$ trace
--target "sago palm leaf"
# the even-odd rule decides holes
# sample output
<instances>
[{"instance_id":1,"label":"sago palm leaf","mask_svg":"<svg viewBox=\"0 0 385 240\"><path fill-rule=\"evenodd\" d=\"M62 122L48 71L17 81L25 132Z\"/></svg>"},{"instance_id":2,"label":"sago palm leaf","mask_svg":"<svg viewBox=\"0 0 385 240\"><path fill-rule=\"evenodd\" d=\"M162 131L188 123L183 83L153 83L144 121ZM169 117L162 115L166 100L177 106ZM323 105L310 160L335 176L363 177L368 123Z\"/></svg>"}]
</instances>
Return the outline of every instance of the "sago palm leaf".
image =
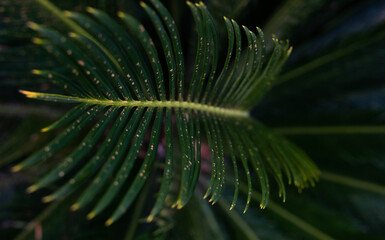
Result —
<instances>
[{"instance_id":1,"label":"sago palm leaf","mask_svg":"<svg viewBox=\"0 0 385 240\"><path fill-rule=\"evenodd\" d=\"M67 91L69 95L20 91L30 98L58 102L76 103L75 107L59 120L43 130L43 132L58 128L66 129L42 149L12 168L14 172L43 162L67 146L77 141L77 147L54 168L37 182L28 188L28 192L33 192L61 179L67 179L60 189L43 199L47 202L67 196L83 185L87 185L81 197L70 208L76 210L85 206L97 197L102 196L88 215L89 220L102 212L123 192L122 198L105 225L110 225L125 213L140 191L151 173L157 156L164 162L163 176L155 204L148 218L150 222L162 209L173 178L180 178L178 194L174 206L182 209L192 196L201 170L201 145L207 143L210 149L211 175L205 197L210 197L210 202L217 203L225 182L225 156L229 156L232 162L235 179L235 190L231 209L236 204L238 194L239 180L245 174L248 185L247 209L251 197L252 181L251 168L256 174L262 194L260 206L264 208L268 202L270 181L269 176L273 177L279 188L279 193L285 201L284 177L300 189L314 183L319 173L318 169L302 151L286 140L270 131L249 116L249 112L269 89L291 51L289 44L273 38L274 49L270 58L265 63L265 40L262 32L258 27L256 33L243 26L243 30L246 40L242 40L241 28L235 21L224 18L228 36L228 50L222 69L218 72L219 58L219 38L213 19L203 3L197 4L187 3L196 22L198 42L195 61L191 76L186 79L182 46L175 23L166 8L157 0L150 0L153 7L140 3L153 25L162 48L157 49L149 33L141 23L132 16L119 12L120 24L99 9L87 8L88 14L62 12L46 0L37 0L65 23L70 30L69 34L55 31L31 22L28 26L41 34L45 38L34 38L34 43L42 45L72 72L72 76L45 70L34 70L35 74L48 78ZM181 172L176 174L174 166L180 166ZM248 45L242 52L243 41ZM238 173L241 165L244 172Z\"/></svg>"}]
</instances>

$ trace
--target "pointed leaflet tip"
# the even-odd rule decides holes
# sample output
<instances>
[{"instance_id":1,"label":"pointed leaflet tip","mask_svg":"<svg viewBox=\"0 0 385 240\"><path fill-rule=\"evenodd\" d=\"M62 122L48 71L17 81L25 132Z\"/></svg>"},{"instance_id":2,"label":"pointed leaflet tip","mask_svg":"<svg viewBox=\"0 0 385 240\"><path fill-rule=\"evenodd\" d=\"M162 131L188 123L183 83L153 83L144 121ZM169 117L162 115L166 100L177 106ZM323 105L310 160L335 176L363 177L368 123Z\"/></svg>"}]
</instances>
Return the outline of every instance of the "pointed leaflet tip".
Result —
<instances>
[{"instance_id":1,"label":"pointed leaflet tip","mask_svg":"<svg viewBox=\"0 0 385 240\"><path fill-rule=\"evenodd\" d=\"M293 47L291 45L288 50L287 56L288 54L288 57L291 53L293 49Z\"/></svg>"},{"instance_id":2,"label":"pointed leaflet tip","mask_svg":"<svg viewBox=\"0 0 385 240\"><path fill-rule=\"evenodd\" d=\"M175 208L175 206L178 210L179 209L183 208L183 205L182 205L180 200L176 200L178 201L172 205L174 206L171 207Z\"/></svg>"},{"instance_id":3,"label":"pointed leaflet tip","mask_svg":"<svg viewBox=\"0 0 385 240\"><path fill-rule=\"evenodd\" d=\"M42 71L37 69L33 69L32 72L33 74L38 75L42 74Z\"/></svg>"},{"instance_id":4,"label":"pointed leaflet tip","mask_svg":"<svg viewBox=\"0 0 385 240\"><path fill-rule=\"evenodd\" d=\"M171 207L174 208L181 209L181 202L179 198L175 203L173 203Z\"/></svg>"},{"instance_id":5,"label":"pointed leaflet tip","mask_svg":"<svg viewBox=\"0 0 385 240\"><path fill-rule=\"evenodd\" d=\"M111 224L115 221L111 218L110 218L105 222L105 226L107 226L107 227L111 225L113 225Z\"/></svg>"},{"instance_id":6,"label":"pointed leaflet tip","mask_svg":"<svg viewBox=\"0 0 385 240\"><path fill-rule=\"evenodd\" d=\"M75 38L79 35L77 33L71 32L68 34L70 36L68 37Z\"/></svg>"},{"instance_id":7,"label":"pointed leaflet tip","mask_svg":"<svg viewBox=\"0 0 385 240\"><path fill-rule=\"evenodd\" d=\"M95 8L88 6L87 8L86 6L86 10L88 13L92 13L91 14L95 12Z\"/></svg>"},{"instance_id":8,"label":"pointed leaflet tip","mask_svg":"<svg viewBox=\"0 0 385 240\"><path fill-rule=\"evenodd\" d=\"M48 127L46 127L40 130L42 132L47 132L51 129Z\"/></svg>"},{"instance_id":9,"label":"pointed leaflet tip","mask_svg":"<svg viewBox=\"0 0 385 240\"><path fill-rule=\"evenodd\" d=\"M18 164L20 165L16 165L13 167L11 169L12 172L17 172L21 170L22 169L22 165Z\"/></svg>"},{"instance_id":10,"label":"pointed leaflet tip","mask_svg":"<svg viewBox=\"0 0 385 240\"><path fill-rule=\"evenodd\" d=\"M125 17L125 14L122 12L120 11L117 13L118 17L123 18Z\"/></svg>"},{"instance_id":11,"label":"pointed leaflet tip","mask_svg":"<svg viewBox=\"0 0 385 240\"><path fill-rule=\"evenodd\" d=\"M73 212L78 210L80 206L78 203L74 203L76 204L71 205L70 210L73 211Z\"/></svg>"},{"instance_id":12,"label":"pointed leaflet tip","mask_svg":"<svg viewBox=\"0 0 385 240\"><path fill-rule=\"evenodd\" d=\"M31 193L35 192L38 188L37 185L31 185L31 186L27 188L26 192L30 194Z\"/></svg>"},{"instance_id":13,"label":"pointed leaflet tip","mask_svg":"<svg viewBox=\"0 0 385 240\"><path fill-rule=\"evenodd\" d=\"M63 14L67 17L71 17L72 15L73 14L69 11L65 10L64 12L63 10Z\"/></svg>"},{"instance_id":14,"label":"pointed leaflet tip","mask_svg":"<svg viewBox=\"0 0 385 240\"><path fill-rule=\"evenodd\" d=\"M53 197L50 195L43 197L42 200L43 203L47 203L53 201Z\"/></svg>"},{"instance_id":15,"label":"pointed leaflet tip","mask_svg":"<svg viewBox=\"0 0 385 240\"><path fill-rule=\"evenodd\" d=\"M155 216L151 215L147 217L146 222L149 223L153 221L154 217Z\"/></svg>"},{"instance_id":16,"label":"pointed leaflet tip","mask_svg":"<svg viewBox=\"0 0 385 240\"><path fill-rule=\"evenodd\" d=\"M38 30L39 29L39 25L38 24L34 22L29 21L26 23L27 27L28 27L34 30Z\"/></svg>"},{"instance_id":17,"label":"pointed leaflet tip","mask_svg":"<svg viewBox=\"0 0 385 240\"><path fill-rule=\"evenodd\" d=\"M34 37L33 39L32 37L32 43L39 45L43 44L43 39Z\"/></svg>"},{"instance_id":18,"label":"pointed leaflet tip","mask_svg":"<svg viewBox=\"0 0 385 240\"><path fill-rule=\"evenodd\" d=\"M140 3L139 3L142 8L143 6L143 8L147 6L147 4L141 1Z\"/></svg>"},{"instance_id":19,"label":"pointed leaflet tip","mask_svg":"<svg viewBox=\"0 0 385 240\"><path fill-rule=\"evenodd\" d=\"M19 90L20 93L24 95L28 98L36 98L36 97L38 94L34 92L22 90ZM18 166L17 164L15 167Z\"/></svg>"},{"instance_id":20,"label":"pointed leaflet tip","mask_svg":"<svg viewBox=\"0 0 385 240\"><path fill-rule=\"evenodd\" d=\"M245 208L243 212L244 215L247 211L249 207L250 203L250 201L247 201L246 204Z\"/></svg>"},{"instance_id":21,"label":"pointed leaflet tip","mask_svg":"<svg viewBox=\"0 0 385 240\"><path fill-rule=\"evenodd\" d=\"M95 217L95 213L94 212L90 212L87 216L87 218L86 216L87 220L90 220L94 218Z\"/></svg>"}]
</instances>

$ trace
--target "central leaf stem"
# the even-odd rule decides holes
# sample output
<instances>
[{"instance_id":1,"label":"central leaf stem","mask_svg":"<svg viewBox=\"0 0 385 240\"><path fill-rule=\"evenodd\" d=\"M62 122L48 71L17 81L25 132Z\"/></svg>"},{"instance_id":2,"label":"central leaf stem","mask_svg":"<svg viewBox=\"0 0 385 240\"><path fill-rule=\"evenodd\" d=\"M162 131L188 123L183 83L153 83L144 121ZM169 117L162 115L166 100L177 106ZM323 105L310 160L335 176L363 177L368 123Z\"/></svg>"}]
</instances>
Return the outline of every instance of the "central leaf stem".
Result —
<instances>
[{"instance_id":1,"label":"central leaf stem","mask_svg":"<svg viewBox=\"0 0 385 240\"><path fill-rule=\"evenodd\" d=\"M86 103L98 105L114 106L125 107L152 107L154 108L159 107L174 108L191 109L215 114L220 115L232 117L249 117L249 112L242 110L219 107L210 105L192 102L178 101L134 101L136 100L128 101L119 101L105 100L89 98L82 98L63 95L57 94L53 94L33 92L21 90L20 92L30 98L38 99L48 101L60 102L81 103Z\"/></svg>"}]
</instances>

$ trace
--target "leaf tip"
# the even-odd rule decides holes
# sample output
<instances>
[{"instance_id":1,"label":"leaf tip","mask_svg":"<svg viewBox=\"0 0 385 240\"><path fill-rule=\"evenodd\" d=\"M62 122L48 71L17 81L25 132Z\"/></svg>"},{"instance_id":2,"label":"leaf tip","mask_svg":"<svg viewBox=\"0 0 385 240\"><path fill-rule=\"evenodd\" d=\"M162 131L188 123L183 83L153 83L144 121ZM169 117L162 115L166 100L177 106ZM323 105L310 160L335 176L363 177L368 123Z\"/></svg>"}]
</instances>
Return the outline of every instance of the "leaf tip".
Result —
<instances>
[{"instance_id":1,"label":"leaf tip","mask_svg":"<svg viewBox=\"0 0 385 240\"><path fill-rule=\"evenodd\" d=\"M141 7L145 8L147 5L147 4L142 1L139 3Z\"/></svg>"},{"instance_id":2,"label":"leaf tip","mask_svg":"<svg viewBox=\"0 0 385 240\"><path fill-rule=\"evenodd\" d=\"M43 203L48 203L54 200L52 196L50 195L43 197L42 200Z\"/></svg>"},{"instance_id":3,"label":"leaf tip","mask_svg":"<svg viewBox=\"0 0 385 240\"><path fill-rule=\"evenodd\" d=\"M38 188L38 186L36 185L31 185L31 186L27 188L26 192L30 194L31 193L35 192Z\"/></svg>"},{"instance_id":4,"label":"leaf tip","mask_svg":"<svg viewBox=\"0 0 385 240\"><path fill-rule=\"evenodd\" d=\"M33 73L31 74L40 75L42 74L42 71L37 69L33 69L31 72Z\"/></svg>"},{"instance_id":5,"label":"leaf tip","mask_svg":"<svg viewBox=\"0 0 385 240\"><path fill-rule=\"evenodd\" d=\"M111 218L110 218L105 222L105 226L107 226L107 227L113 224L114 220Z\"/></svg>"},{"instance_id":6,"label":"leaf tip","mask_svg":"<svg viewBox=\"0 0 385 240\"><path fill-rule=\"evenodd\" d=\"M69 37L74 38L78 37L78 34L73 32L71 32L67 35L69 35Z\"/></svg>"},{"instance_id":7,"label":"leaf tip","mask_svg":"<svg viewBox=\"0 0 385 240\"><path fill-rule=\"evenodd\" d=\"M32 39L32 43L39 45L43 44L43 39L35 37L33 38Z\"/></svg>"},{"instance_id":8,"label":"leaf tip","mask_svg":"<svg viewBox=\"0 0 385 240\"><path fill-rule=\"evenodd\" d=\"M155 216L151 215L147 217L146 222L149 223L153 221L154 217Z\"/></svg>"},{"instance_id":9,"label":"leaf tip","mask_svg":"<svg viewBox=\"0 0 385 240\"><path fill-rule=\"evenodd\" d=\"M87 217L87 220L90 220L94 218L96 214L94 213L96 212L91 212L87 215L86 219Z\"/></svg>"},{"instance_id":10,"label":"leaf tip","mask_svg":"<svg viewBox=\"0 0 385 240\"><path fill-rule=\"evenodd\" d=\"M249 207L250 201L247 201L246 204L245 208L243 212L244 215L247 211Z\"/></svg>"},{"instance_id":11,"label":"leaf tip","mask_svg":"<svg viewBox=\"0 0 385 240\"><path fill-rule=\"evenodd\" d=\"M24 95L28 98L36 98L38 94L35 92L28 91L24 90L19 90L20 93ZM18 166L20 165L16 165L15 167Z\"/></svg>"},{"instance_id":12,"label":"leaf tip","mask_svg":"<svg viewBox=\"0 0 385 240\"><path fill-rule=\"evenodd\" d=\"M33 30L35 30L35 31L39 29L39 25L37 23L30 21L29 21L26 23L27 27L28 27Z\"/></svg>"},{"instance_id":13,"label":"leaf tip","mask_svg":"<svg viewBox=\"0 0 385 240\"><path fill-rule=\"evenodd\" d=\"M22 165L19 164L14 166L11 168L12 173L13 172L17 172L21 170L22 169Z\"/></svg>"},{"instance_id":14,"label":"leaf tip","mask_svg":"<svg viewBox=\"0 0 385 240\"><path fill-rule=\"evenodd\" d=\"M86 10L87 12L91 14L95 12L95 8L88 6L87 5Z\"/></svg>"},{"instance_id":15,"label":"leaf tip","mask_svg":"<svg viewBox=\"0 0 385 240\"><path fill-rule=\"evenodd\" d=\"M121 11L120 10L117 14L119 18L124 18L125 16L125 14Z\"/></svg>"},{"instance_id":16,"label":"leaf tip","mask_svg":"<svg viewBox=\"0 0 385 240\"><path fill-rule=\"evenodd\" d=\"M288 57L292 52L293 48L294 47L290 46L287 53Z\"/></svg>"},{"instance_id":17,"label":"leaf tip","mask_svg":"<svg viewBox=\"0 0 385 240\"><path fill-rule=\"evenodd\" d=\"M174 203L172 207L174 208L181 209L183 208L183 205L181 200L179 199L180 200L176 200L178 201Z\"/></svg>"},{"instance_id":18,"label":"leaf tip","mask_svg":"<svg viewBox=\"0 0 385 240\"><path fill-rule=\"evenodd\" d=\"M72 205L71 204L70 210L74 212L75 211L77 211L80 207L81 206L77 203L76 203Z\"/></svg>"},{"instance_id":19,"label":"leaf tip","mask_svg":"<svg viewBox=\"0 0 385 240\"><path fill-rule=\"evenodd\" d=\"M63 10L63 14L67 17L71 17L72 15L73 14L69 11L65 10L64 12Z\"/></svg>"},{"instance_id":20,"label":"leaf tip","mask_svg":"<svg viewBox=\"0 0 385 240\"><path fill-rule=\"evenodd\" d=\"M47 132L51 129L48 127L46 127L40 130L40 131L44 133L45 132Z\"/></svg>"}]
</instances>

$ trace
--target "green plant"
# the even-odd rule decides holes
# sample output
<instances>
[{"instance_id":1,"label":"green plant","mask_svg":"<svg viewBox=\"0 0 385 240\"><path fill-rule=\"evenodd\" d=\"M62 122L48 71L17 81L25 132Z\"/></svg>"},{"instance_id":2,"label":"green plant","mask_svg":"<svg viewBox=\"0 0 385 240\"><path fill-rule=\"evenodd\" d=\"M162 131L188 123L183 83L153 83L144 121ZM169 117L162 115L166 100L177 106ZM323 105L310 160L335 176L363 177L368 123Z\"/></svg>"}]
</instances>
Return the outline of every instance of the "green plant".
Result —
<instances>
[{"instance_id":1,"label":"green plant","mask_svg":"<svg viewBox=\"0 0 385 240\"><path fill-rule=\"evenodd\" d=\"M89 177L95 179L71 208L76 210L90 202L97 194L107 189L102 198L88 215L88 219L92 219L108 207L117 198L122 186L126 184L132 170L135 177L124 196L105 225L109 226L126 212L149 177L160 141L160 133L164 134L166 151L164 177L155 205L148 218L149 222L159 213L164 204L177 160L181 158L180 189L174 205L179 209L186 205L194 192L201 168L201 128L211 150L211 179L204 197L211 196L209 202L216 203L220 196L225 180L225 149L229 149L235 172L235 192L231 209L236 205L239 180L237 166L242 162L248 181L248 194L245 212L250 202L252 185L249 164L256 172L262 189L261 209L267 205L269 192L268 171L275 177L284 201L286 197L282 173L299 188L307 186L307 181L313 182L318 176L318 170L302 152L285 140L273 134L248 116L251 108L269 88L291 51L287 43L273 39L275 46L272 56L265 66L265 41L262 31L257 28L259 37L243 25L247 41L246 57L241 61L242 46L241 31L237 23L225 18L228 34L228 51L222 72L215 78L218 61L218 37L213 19L203 3L194 5L187 1L198 28L198 46L192 77L185 84L183 55L178 33L171 16L160 2L153 0L153 4L158 14L144 3L140 3L151 19L160 40L167 66L165 79L155 46L144 26L132 16L119 12L119 16L137 39L133 39L112 19L104 13L93 8L86 9L94 19L78 13L65 12L64 15L49 2L41 1L49 10L56 13L70 27L70 38L29 21L28 26L49 39L34 38L34 43L43 45L49 53L56 55L76 76L71 79L52 71L33 70L35 74L48 77L73 96L22 91L28 98L59 102L80 103L62 118L42 131L44 132L67 125L63 132L42 149L14 167L14 172L46 160L64 147L92 123L92 128L78 145L61 163L28 189L30 193L66 176L87 156L89 160L56 192L43 198L46 203L66 196L82 186ZM150 135L146 156L138 169L133 169L145 140L146 133ZM179 140L180 150L175 149L175 139ZM103 142L98 150L94 150L98 142ZM231 61L233 49L235 49L235 60ZM112 183L107 183L111 174L114 179ZM173 156L178 150L181 156ZM100 119L92 122L99 115ZM106 133L108 127L112 128Z\"/></svg>"},{"instance_id":2,"label":"green plant","mask_svg":"<svg viewBox=\"0 0 385 240\"><path fill-rule=\"evenodd\" d=\"M265 64L265 40L261 30L257 28L257 35L243 26L247 49L242 53L241 31L237 23L225 18L228 40L228 50L223 62L219 63L219 41L214 19L203 4L188 4L196 24L198 41L193 68L190 74L184 66L181 41L173 19L161 3L155 0L149 1L154 5L156 12L145 4L141 4L150 18L160 42L158 51L145 28L135 17L120 12L119 16L132 35L105 13L94 8L87 8L89 15L72 12L62 12L48 1L37 0L63 23L64 27L59 32L28 21L28 27L41 34L33 40L35 44L41 45L67 68L53 71L36 69L32 71L35 75L45 77L60 87L71 95L25 91L21 91L26 97L44 100L79 104L58 121L42 130L46 132L67 126L62 133L40 150L12 168L15 172L42 162L57 155L63 159L49 166L50 172L27 189L30 193L59 181L61 187L42 199L46 202L64 198L61 208L76 210L93 206L87 216L89 220L104 212L108 218L105 224L109 226L118 219L123 217L137 197L131 223L137 220L143 208L151 199L149 193L160 188L147 221L154 220L160 230L154 232L155 236L166 236L169 225L165 225L175 213L169 209L162 214L164 204L182 208L191 200L203 209L203 205L195 200L194 194L200 174L202 183L207 189L204 197L210 197L210 202L219 203L220 207L232 209L237 201L239 189L246 194L244 212L248 208L252 195L252 175L249 164L254 170L262 192L258 197L262 208L266 207L270 190L268 172L276 181L279 195L286 199L283 174L300 189L317 179L319 171L301 150L251 118L249 112L271 87L291 51L288 43L273 39L272 57ZM287 134L353 132L383 131L383 126L365 127L318 127L282 128L275 131ZM325 239L330 237L287 213L274 203L270 203L272 210L314 236ZM327 173L322 178L383 193L383 187ZM305 65L296 72L283 75L281 82L303 73L330 59L358 49L354 46L309 65ZM233 199L231 204L220 198L226 178L234 187ZM229 217L245 236L253 239L254 235L234 212ZM146 181L154 184L157 175L163 175L160 187L145 185ZM155 161L158 147L164 148L163 161ZM134 236L136 224L132 224L127 234L128 238ZM217 226L212 228L215 236L223 238ZM211 157L210 175L204 172ZM226 165L225 156L229 156L233 167ZM245 169L245 178L239 174L240 165ZM203 210L201 214L214 221L213 217ZM209 154L201 152L207 144L210 150ZM216 73L216 66L222 64L222 70ZM68 69L76 76L71 78ZM184 75L191 75L186 82ZM156 162L165 162L158 166Z\"/></svg>"}]
</instances>

